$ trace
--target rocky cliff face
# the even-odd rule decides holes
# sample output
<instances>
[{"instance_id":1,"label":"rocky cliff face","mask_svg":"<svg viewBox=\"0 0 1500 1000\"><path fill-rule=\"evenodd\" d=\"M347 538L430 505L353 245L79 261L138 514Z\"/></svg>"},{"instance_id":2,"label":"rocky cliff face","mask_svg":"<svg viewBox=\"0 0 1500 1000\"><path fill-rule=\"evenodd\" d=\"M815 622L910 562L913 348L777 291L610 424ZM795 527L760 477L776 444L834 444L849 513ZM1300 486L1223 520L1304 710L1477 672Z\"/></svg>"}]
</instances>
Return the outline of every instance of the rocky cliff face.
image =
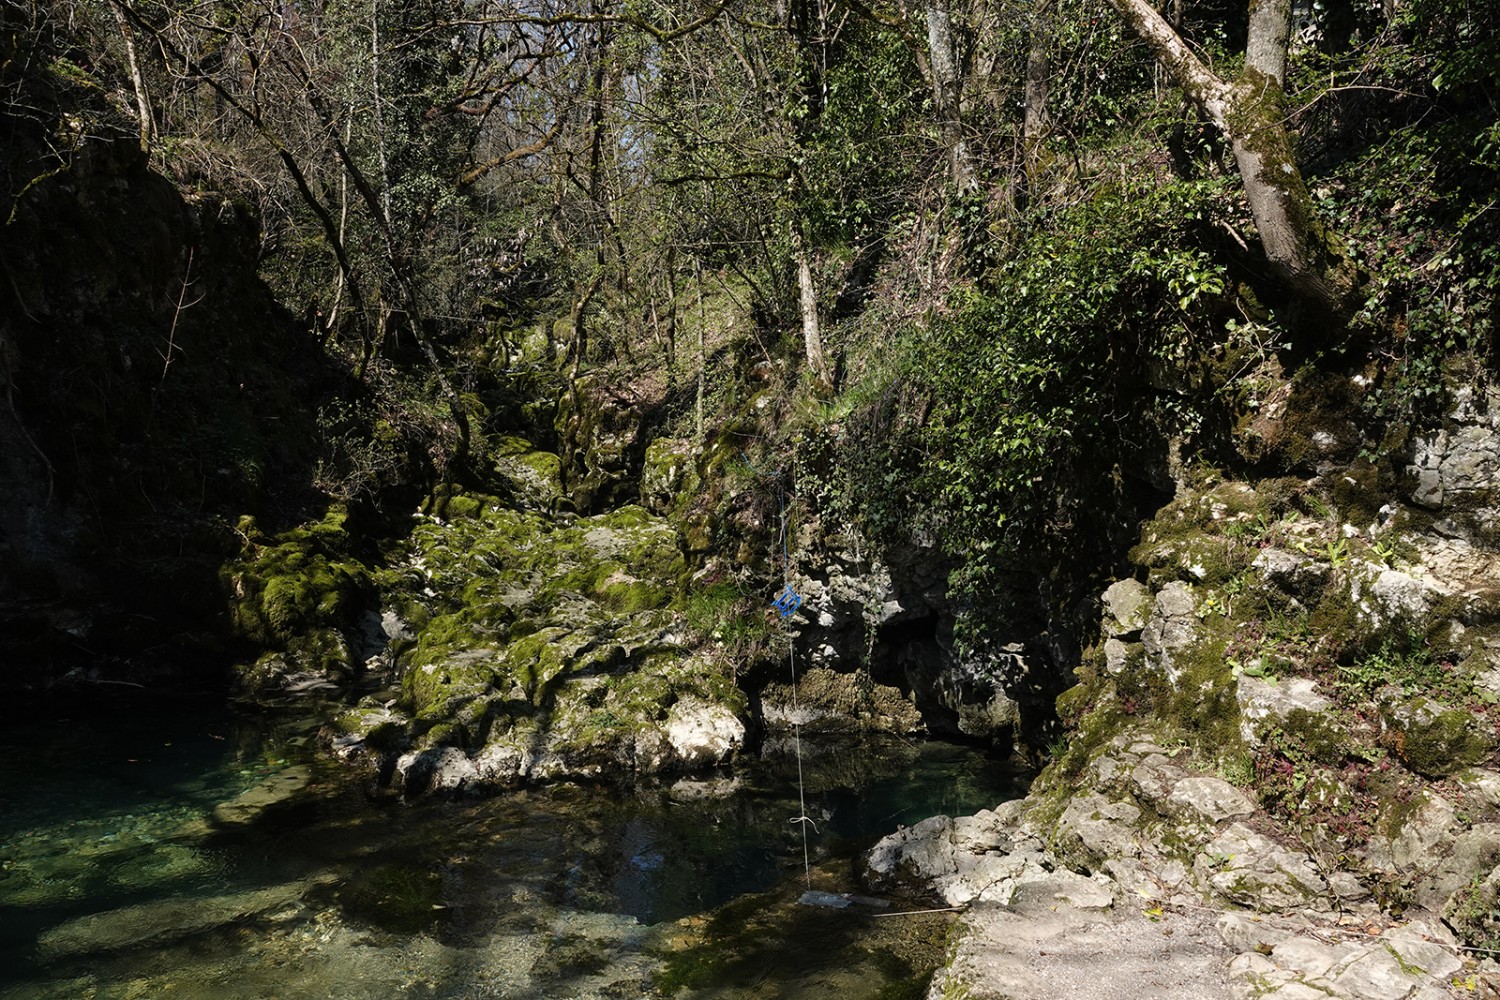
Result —
<instances>
[{"instance_id":1,"label":"rocky cliff face","mask_svg":"<svg viewBox=\"0 0 1500 1000\"><path fill-rule=\"evenodd\" d=\"M318 354L272 300L254 272L259 245L256 221L245 205L223 195L187 195L150 168L136 138L93 76L61 55L39 50L5 62L6 85L13 100L2 115L9 180L0 237L0 557L0 614L15 661L29 666L20 684L40 683L76 665L88 671L153 646L155 663L170 662L172 648L201 649L223 623L215 569L229 546L231 516L261 504L276 490L278 477L307 459Z\"/></svg>"},{"instance_id":2,"label":"rocky cliff face","mask_svg":"<svg viewBox=\"0 0 1500 1000\"><path fill-rule=\"evenodd\" d=\"M1202 940L1202 954L1173 946L1163 960L1179 974L1192 953L1205 960L1180 986L1196 995L1360 998L1445 996L1454 984L1469 992L1499 989L1497 899L1500 876L1500 677L1496 657L1494 491L1500 484L1500 398L1461 390L1441 421L1380 467L1324 459L1313 477L1235 480L1209 471L1185 480L1177 498L1144 526L1131 557L1136 573L1101 593L1098 638L1077 669L1078 684L1057 701L1069 737L1024 801L992 815L916 828L893 837L871 859L877 879L907 872L931 880L950 902L974 905L951 967L933 987L932 997L962 981L978 996L1018 988L1028 996L1054 996L1051 985L1016 986L1032 944L1054 955L1072 954L1091 933L1127 933L1136 909ZM1043 897L1041 944L1003 932L1010 911ZM1222 912L1211 929L1199 915Z\"/></svg>"}]
</instances>

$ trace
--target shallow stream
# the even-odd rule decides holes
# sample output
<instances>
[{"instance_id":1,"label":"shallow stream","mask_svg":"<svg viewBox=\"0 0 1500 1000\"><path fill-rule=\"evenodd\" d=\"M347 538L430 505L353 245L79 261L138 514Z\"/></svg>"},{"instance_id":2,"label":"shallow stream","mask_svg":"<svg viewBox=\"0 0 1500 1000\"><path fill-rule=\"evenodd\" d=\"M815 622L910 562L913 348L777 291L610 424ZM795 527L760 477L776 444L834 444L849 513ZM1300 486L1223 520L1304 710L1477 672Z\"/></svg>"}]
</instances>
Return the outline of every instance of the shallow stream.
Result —
<instances>
[{"instance_id":1,"label":"shallow stream","mask_svg":"<svg viewBox=\"0 0 1500 1000\"><path fill-rule=\"evenodd\" d=\"M812 998L917 997L940 957L949 915L887 916L796 905L805 888L795 757L774 753L708 779L639 784L635 787L560 785L480 801L404 803L376 792L369 777L316 757L312 723L244 718L196 704L162 718L123 714L120 722L49 719L8 727L0 739L0 1000L40 998L424 998L745 997ZM1021 794L1021 780L975 750L937 743L853 739L835 744L805 743L811 884L820 891L858 891L857 858L877 837L936 813L973 812ZM891 899L895 910L924 908L930 899Z\"/></svg>"}]
</instances>

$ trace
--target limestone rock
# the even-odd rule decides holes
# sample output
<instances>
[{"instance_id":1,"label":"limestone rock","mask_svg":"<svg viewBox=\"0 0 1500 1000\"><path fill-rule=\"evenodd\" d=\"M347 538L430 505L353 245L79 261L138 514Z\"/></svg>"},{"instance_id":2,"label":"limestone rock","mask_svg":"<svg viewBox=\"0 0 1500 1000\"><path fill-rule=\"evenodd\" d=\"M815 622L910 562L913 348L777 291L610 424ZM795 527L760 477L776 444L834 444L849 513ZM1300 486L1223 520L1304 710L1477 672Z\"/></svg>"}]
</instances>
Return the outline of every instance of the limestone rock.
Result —
<instances>
[{"instance_id":1,"label":"limestone rock","mask_svg":"<svg viewBox=\"0 0 1500 1000\"><path fill-rule=\"evenodd\" d=\"M951 965L935 974L928 997L1018 998L1045 1000L1228 1000L1232 996L1225 972L1226 953L1213 934L1210 922L1191 910L1153 922L1136 907L1120 907L1107 911L1077 908L1054 893L1051 899L1020 898L1012 907L977 904L962 917Z\"/></svg>"},{"instance_id":2,"label":"limestone rock","mask_svg":"<svg viewBox=\"0 0 1500 1000\"><path fill-rule=\"evenodd\" d=\"M1284 848L1240 823L1234 823L1205 847L1195 862L1195 868L1201 880L1226 899L1257 911L1289 911L1301 909L1325 911L1330 910L1329 888L1313 861L1304 853Z\"/></svg>"},{"instance_id":3,"label":"limestone rock","mask_svg":"<svg viewBox=\"0 0 1500 1000\"><path fill-rule=\"evenodd\" d=\"M1446 508L1479 504L1491 498L1500 482L1500 403L1493 391L1478 400L1472 390L1466 388L1455 391L1455 407L1449 415L1451 426L1414 439L1408 471L1413 501L1430 508Z\"/></svg>"},{"instance_id":4,"label":"limestone rock","mask_svg":"<svg viewBox=\"0 0 1500 1000\"><path fill-rule=\"evenodd\" d=\"M1486 768L1475 767L1466 769L1455 776L1457 782L1480 802L1492 809L1500 809L1500 772Z\"/></svg>"},{"instance_id":5,"label":"limestone rock","mask_svg":"<svg viewBox=\"0 0 1500 1000\"><path fill-rule=\"evenodd\" d=\"M1268 952L1276 946L1289 939L1295 934L1294 925L1289 921L1266 916L1260 916L1231 911L1223 914L1218 918L1216 926L1226 945L1236 952Z\"/></svg>"},{"instance_id":6,"label":"limestone rock","mask_svg":"<svg viewBox=\"0 0 1500 1000\"><path fill-rule=\"evenodd\" d=\"M1326 1000L1331 997L1341 1000L1424 1000L1446 996L1446 983L1463 966L1454 953L1455 941L1443 928L1429 922L1416 922L1388 930L1378 938L1328 940L1303 936L1285 937L1276 942L1268 955L1249 950L1230 961L1230 972L1239 995L1290 1000Z\"/></svg>"},{"instance_id":7,"label":"limestone rock","mask_svg":"<svg viewBox=\"0 0 1500 1000\"><path fill-rule=\"evenodd\" d=\"M1418 620L1428 612L1431 602L1430 590L1422 581L1407 573L1392 569L1381 569L1370 586L1370 592L1384 612L1383 620Z\"/></svg>"},{"instance_id":8,"label":"limestone rock","mask_svg":"<svg viewBox=\"0 0 1500 1000\"><path fill-rule=\"evenodd\" d=\"M563 495L560 459L555 454L534 449L529 441L517 437L501 437L491 445L495 454L494 469L499 478L509 487L511 495L525 509L537 511L554 511Z\"/></svg>"},{"instance_id":9,"label":"limestone rock","mask_svg":"<svg viewBox=\"0 0 1500 1000\"><path fill-rule=\"evenodd\" d=\"M1460 833L1454 838L1452 846L1435 869L1423 869L1412 891L1412 898L1420 906L1432 912L1441 913L1465 890L1494 870L1500 862L1500 823L1477 823L1470 829Z\"/></svg>"},{"instance_id":10,"label":"limestone rock","mask_svg":"<svg viewBox=\"0 0 1500 1000\"><path fill-rule=\"evenodd\" d=\"M1111 859L1132 857L1138 854L1140 809L1132 803L1124 801L1110 802L1098 793L1086 793L1071 798L1057 824L1057 843L1070 857L1095 867Z\"/></svg>"},{"instance_id":11,"label":"limestone rock","mask_svg":"<svg viewBox=\"0 0 1500 1000\"><path fill-rule=\"evenodd\" d=\"M717 763L723 760L743 744L745 733L744 724L724 706L695 697L681 699L671 707L667 721L667 738L683 763L689 766L699 766Z\"/></svg>"},{"instance_id":12,"label":"limestone rock","mask_svg":"<svg viewBox=\"0 0 1500 1000\"><path fill-rule=\"evenodd\" d=\"M1411 803L1389 803L1377 826L1382 832L1372 838L1367 849L1368 863L1378 870L1400 873L1412 870L1429 870L1436 867L1438 858L1452 843L1457 812L1451 802L1429 790L1422 790Z\"/></svg>"},{"instance_id":13,"label":"limestone rock","mask_svg":"<svg viewBox=\"0 0 1500 1000\"><path fill-rule=\"evenodd\" d=\"M335 753L347 759L365 751L386 752L401 748L407 742L409 720L402 714L385 707L362 706L350 709L337 716L331 724L331 728L340 734L331 741Z\"/></svg>"},{"instance_id":14,"label":"limestone rock","mask_svg":"<svg viewBox=\"0 0 1500 1000\"><path fill-rule=\"evenodd\" d=\"M1241 791L1222 779L1210 776L1194 776L1178 781L1167 799L1167 810L1175 815L1196 818L1213 824L1250 815L1256 811L1256 805Z\"/></svg>"},{"instance_id":15,"label":"limestone rock","mask_svg":"<svg viewBox=\"0 0 1500 1000\"><path fill-rule=\"evenodd\" d=\"M1130 776L1129 783L1132 790L1140 799L1163 812L1168 812L1167 803L1175 787L1188 776L1188 771L1173 763L1165 754L1155 753L1147 756L1136 765Z\"/></svg>"},{"instance_id":16,"label":"limestone rock","mask_svg":"<svg viewBox=\"0 0 1500 1000\"><path fill-rule=\"evenodd\" d=\"M1279 727L1297 712L1307 713L1304 717L1326 727L1332 732L1335 724L1326 714L1334 705L1329 699L1317 693L1314 680L1304 678L1283 678L1273 682L1241 672L1236 678L1236 694L1241 716L1240 733L1249 745L1258 745L1264 732Z\"/></svg>"},{"instance_id":17,"label":"limestone rock","mask_svg":"<svg viewBox=\"0 0 1500 1000\"><path fill-rule=\"evenodd\" d=\"M1300 554L1285 549L1270 547L1261 551L1252 562L1252 566L1269 583L1288 593L1301 596L1313 594L1326 583L1329 570L1328 566Z\"/></svg>"},{"instance_id":18,"label":"limestone rock","mask_svg":"<svg viewBox=\"0 0 1500 1000\"><path fill-rule=\"evenodd\" d=\"M1028 873L1018 878L1007 905L1022 905L1033 903L1051 906L1061 902L1081 910L1106 910L1114 905L1115 895L1112 880L1102 875L1087 877L1061 868L1057 871Z\"/></svg>"},{"instance_id":19,"label":"limestone rock","mask_svg":"<svg viewBox=\"0 0 1500 1000\"><path fill-rule=\"evenodd\" d=\"M1181 672L1173 666L1173 655L1193 642L1197 632L1195 616L1196 601L1191 587L1179 580L1168 584L1157 594L1151 615L1142 632L1142 640L1147 656L1147 663L1164 670L1169 680L1175 681Z\"/></svg>"},{"instance_id":20,"label":"limestone rock","mask_svg":"<svg viewBox=\"0 0 1500 1000\"><path fill-rule=\"evenodd\" d=\"M1108 637L1117 638L1138 633L1144 628L1151 610L1151 592L1145 585L1134 579L1123 579L1112 584L1104 591L1103 600L1105 606L1104 631Z\"/></svg>"},{"instance_id":21,"label":"limestone rock","mask_svg":"<svg viewBox=\"0 0 1500 1000\"><path fill-rule=\"evenodd\" d=\"M1467 711L1423 696L1409 697L1392 684L1379 693L1382 726L1399 733L1398 753L1405 764L1417 773L1434 778L1450 775L1485 759L1493 748L1493 742L1476 724L1476 719Z\"/></svg>"},{"instance_id":22,"label":"limestone rock","mask_svg":"<svg viewBox=\"0 0 1500 1000\"><path fill-rule=\"evenodd\" d=\"M1117 677L1126 673L1134 659L1137 663L1144 648L1140 643L1127 643L1112 637L1105 640L1103 648L1106 672L1110 675Z\"/></svg>"},{"instance_id":23,"label":"limestone rock","mask_svg":"<svg viewBox=\"0 0 1500 1000\"><path fill-rule=\"evenodd\" d=\"M953 840L953 819L944 815L937 815L924 820L911 827L904 827L880 840L867 856L866 867L868 874L879 884L903 872L923 878L931 878L952 873L957 870Z\"/></svg>"},{"instance_id":24,"label":"limestone rock","mask_svg":"<svg viewBox=\"0 0 1500 1000\"><path fill-rule=\"evenodd\" d=\"M403 754L396 762L395 773L404 795L412 797L431 792L455 794L464 792L480 777L476 765L463 751L454 747L442 747Z\"/></svg>"},{"instance_id":25,"label":"limestone rock","mask_svg":"<svg viewBox=\"0 0 1500 1000\"><path fill-rule=\"evenodd\" d=\"M656 515L667 515L688 498L685 493L697 485L698 478L691 441L683 438L656 438L647 446L642 470L640 494L642 505Z\"/></svg>"}]
</instances>

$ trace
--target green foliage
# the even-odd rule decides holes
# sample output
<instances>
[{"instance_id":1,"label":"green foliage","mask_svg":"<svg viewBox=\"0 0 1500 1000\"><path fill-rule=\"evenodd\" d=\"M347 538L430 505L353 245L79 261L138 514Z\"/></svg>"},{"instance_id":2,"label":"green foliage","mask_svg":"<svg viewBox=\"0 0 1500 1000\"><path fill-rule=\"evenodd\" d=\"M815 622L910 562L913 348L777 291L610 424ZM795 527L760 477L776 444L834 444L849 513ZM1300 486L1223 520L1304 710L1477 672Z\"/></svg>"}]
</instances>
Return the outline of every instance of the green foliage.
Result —
<instances>
[{"instance_id":1,"label":"green foliage","mask_svg":"<svg viewBox=\"0 0 1500 1000\"><path fill-rule=\"evenodd\" d=\"M744 595L734 583L722 582L689 591L681 598L679 607L687 623L701 641L717 643L726 649L730 657L738 661L753 655L773 633L767 611L762 602Z\"/></svg>"},{"instance_id":2,"label":"green foliage","mask_svg":"<svg viewBox=\"0 0 1500 1000\"><path fill-rule=\"evenodd\" d=\"M1405 694L1452 698L1459 701L1466 700L1474 695L1473 683L1454 664L1436 656L1423 633L1414 629L1393 637L1387 637L1374 651L1338 667L1339 685L1351 692L1370 698L1385 685L1396 685Z\"/></svg>"},{"instance_id":3,"label":"green foliage","mask_svg":"<svg viewBox=\"0 0 1500 1000\"><path fill-rule=\"evenodd\" d=\"M1454 896L1444 914L1445 918L1465 942L1476 948L1493 952L1500 950L1500 896L1497 892L1500 880L1486 878L1482 875L1476 875L1468 886Z\"/></svg>"},{"instance_id":4,"label":"green foliage","mask_svg":"<svg viewBox=\"0 0 1500 1000\"><path fill-rule=\"evenodd\" d=\"M1099 530L1100 507L1116 499L1115 463L1131 450L1124 427L1177 423L1167 400L1149 390L1141 370L1153 360L1187 355L1206 331L1208 301L1224 287L1223 271L1192 245L1187 230L1218 190L1211 184L1183 182L1154 189L1106 192L1028 232L982 288L957 294L950 314L926 336L920 378L938 404L921 446L930 454L920 480L952 549L968 556L970 569L983 576L1002 554L1037 549L1037 542L1063 532ZM1176 303L1174 315L1160 315L1163 299Z\"/></svg>"}]
</instances>

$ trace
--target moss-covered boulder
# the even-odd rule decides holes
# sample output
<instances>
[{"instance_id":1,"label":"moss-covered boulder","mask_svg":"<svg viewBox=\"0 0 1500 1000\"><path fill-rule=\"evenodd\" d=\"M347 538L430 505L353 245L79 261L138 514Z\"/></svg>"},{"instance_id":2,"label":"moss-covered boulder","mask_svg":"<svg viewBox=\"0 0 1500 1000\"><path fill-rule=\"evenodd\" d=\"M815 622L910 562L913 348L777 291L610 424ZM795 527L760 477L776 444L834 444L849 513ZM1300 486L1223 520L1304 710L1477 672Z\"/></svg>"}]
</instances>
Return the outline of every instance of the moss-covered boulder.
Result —
<instances>
[{"instance_id":1,"label":"moss-covered boulder","mask_svg":"<svg viewBox=\"0 0 1500 1000\"><path fill-rule=\"evenodd\" d=\"M526 509L536 511L556 511L563 496L560 459L555 454L535 449L524 438L505 436L491 443L494 460L494 472L506 485L517 502Z\"/></svg>"},{"instance_id":2,"label":"moss-covered boulder","mask_svg":"<svg viewBox=\"0 0 1500 1000\"><path fill-rule=\"evenodd\" d=\"M652 512L663 516L681 511L701 491L701 478L698 473L696 457L690 441L680 438L657 438L646 447L641 477L640 496L642 505Z\"/></svg>"},{"instance_id":3,"label":"moss-covered boulder","mask_svg":"<svg viewBox=\"0 0 1500 1000\"><path fill-rule=\"evenodd\" d=\"M350 555L351 542L345 528L346 512L333 507L323 519L268 538L259 532L251 518L243 518L239 529L247 543L240 559L224 568L223 576L231 594L233 624L238 635L269 646L289 642L315 629L346 625L370 579L367 569Z\"/></svg>"},{"instance_id":4,"label":"moss-covered boulder","mask_svg":"<svg viewBox=\"0 0 1500 1000\"><path fill-rule=\"evenodd\" d=\"M1494 749L1494 743L1479 727L1477 718L1469 712L1424 696L1406 697L1393 686L1381 692L1381 721L1391 735L1391 742L1403 763L1417 773L1430 778L1446 777L1485 760Z\"/></svg>"},{"instance_id":5,"label":"moss-covered boulder","mask_svg":"<svg viewBox=\"0 0 1500 1000\"><path fill-rule=\"evenodd\" d=\"M431 787L472 791L537 780L708 766L734 752L743 740L746 703L721 659L693 656L671 605L687 572L678 534L668 523L635 505L584 518L514 509L492 495L454 494L445 498L444 516L422 515L392 567L379 575L387 595L413 625L416 638L398 654L403 741L386 741L406 753L397 775L413 775L412 793ZM422 778L440 750L444 773L463 776L444 783ZM368 746L364 717L348 719L350 734Z\"/></svg>"},{"instance_id":6,"label":"moss-covered boulder","mask_svg":"<svg viewBox=\"0 0 1500 1000\"><path fill-rule=\"evenodd\" d=\"M346 529L346 511L334 507L320 520L269 537L261 533L252 518L242 518L238 530L245 543L239 558L223 567L220 577L229 595L232 627L237 636L266 650L252 663L239 669L236 681L241 692L259 697L281 692L295 694L336 687L353 678L359 666L351 640L358 611L373 592L370 571L352 554L353 544Z\"/></svg>"},{"instance_id":7,"label":"moss-covered boulder","mask_svg":"<svg viewBox=\"0 0 1500 1000\"><path fill-rule=\"evenodd\" d=\"M559 402L555 428L562 446L561 456L565 491L577 511L593 513L633 499L637 493L642 460L646 444L644 433L646 398L631 386L607 385L594 378L583 377Z\"/></svg>"}]
</instances>

